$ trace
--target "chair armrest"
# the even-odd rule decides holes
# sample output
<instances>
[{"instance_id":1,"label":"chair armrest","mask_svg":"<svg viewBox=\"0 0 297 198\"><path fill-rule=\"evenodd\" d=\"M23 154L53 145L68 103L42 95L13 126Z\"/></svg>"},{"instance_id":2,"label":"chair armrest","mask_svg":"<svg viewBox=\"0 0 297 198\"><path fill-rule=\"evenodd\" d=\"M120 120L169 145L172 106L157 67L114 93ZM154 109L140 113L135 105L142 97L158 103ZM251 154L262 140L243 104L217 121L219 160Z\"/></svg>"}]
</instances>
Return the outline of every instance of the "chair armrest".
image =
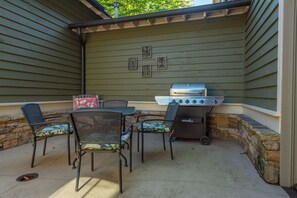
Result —
<instances>
[{"instance_id":1,"label":"chair armrest","mask_svg":"<svg viewBox=\"0 0 297 198\"><path fill-rule=\"evenodd\" d=\"M30 126L43 125L58 124L68 124L69 126L69 122L65 122L55 121L49 121L47 122L43 122L30 124Z\"/></svg>"},{"instance_id":2,"label":"chair armrest","mask_svg":"<svg viewBox=\"0 0 297 198\"><path fill-rule=\"evenodd\" d=\"M123 135L127 134L129 131L133 126L134 125L129 125L122 134Z\"/></svg>"},{"instance_id":3,"label":"chair armrest","mask_svg":"<svg viewBox=\"0 0 297 198\"><path fill-rule=\"evenodd\" d=\"M148 116L152 117L154 116L155 117L164 117L164 115L154 114L142 114L138 116L137 117L137 122L138 122L140 117L150 117Z\"/></svg>"},{"instance_id":4,"label":"chair armrest","mask_svg":"<svg viewBox=\"0 0 297 198\"><path fill-rule=\"evenodd\" d=\"M47 115L49 116L44 116L44 118L45 120L55 118L59 118L63 116L64 115Z\"/></svg>"}]
</instances>

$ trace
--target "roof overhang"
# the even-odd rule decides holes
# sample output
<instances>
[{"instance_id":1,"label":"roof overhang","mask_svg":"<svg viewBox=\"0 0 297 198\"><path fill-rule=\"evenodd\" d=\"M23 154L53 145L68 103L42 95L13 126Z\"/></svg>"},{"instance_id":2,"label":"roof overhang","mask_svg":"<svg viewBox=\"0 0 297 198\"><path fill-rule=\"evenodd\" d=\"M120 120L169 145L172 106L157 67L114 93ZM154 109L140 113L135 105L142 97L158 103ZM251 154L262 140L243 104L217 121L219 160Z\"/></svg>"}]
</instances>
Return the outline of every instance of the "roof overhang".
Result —
<instances>
[{"instance_id":1,"label":"roof overhang","mask_svg":"<svg viewBox=\"0 0 297 198\"><path fill-rule=\"evenodd\" d=\"M108 19L112 18L111 16L104 11L104 7L96 1L94 0L78 0L82 3L88 8L92 10L92 11L98 15L103 19Z\"/></svg>"},{"instance_id":2,"label":"roof overhang","mask_svg":"<svg viewBox=\"0 0 297 198\"><path fill-rule=\"evenodd\" d=\"M78 28L82 28L83 33L88 33L105 31L123 29L140 27L158 25L172 23L188 21L201 20L210 18L214 18L230 16L239 15L245 14L248 10L251 2L251 0L237 0L233 1L220 3L194 7L175 10L159 12L126 17L101 20L89 21L80 23L70 24L69 28L74 30Z\"/></svg>"}]
</instances>

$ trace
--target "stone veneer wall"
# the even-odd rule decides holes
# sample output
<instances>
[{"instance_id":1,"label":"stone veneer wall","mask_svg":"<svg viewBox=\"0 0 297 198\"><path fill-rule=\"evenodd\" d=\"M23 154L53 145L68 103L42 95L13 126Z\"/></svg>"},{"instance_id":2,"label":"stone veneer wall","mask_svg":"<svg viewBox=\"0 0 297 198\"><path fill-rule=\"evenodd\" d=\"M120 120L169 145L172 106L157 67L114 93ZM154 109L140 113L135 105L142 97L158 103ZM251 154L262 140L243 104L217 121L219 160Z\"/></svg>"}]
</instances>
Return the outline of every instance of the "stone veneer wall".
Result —
<instances>
[{"instance_id":1,"label":"stone veneer wall","mask_svg":"<svg viewBox=\"0 0 297 198\"><path fill-rule=\"evenodd\" d=\"M280 134L244 115L224 114L209 114L207 121L207 129L209 134L211 138L226 140L232 141L240 144L244 150L244 154L248 154L247 155L259 173L260 176L267 182L273 184L278 184L279 180L280 148ZM163 115L165 112L145 111L137 111L134 117L127 117L127 123L135 123L137 114L138 115L141 113L159 114Z\"/></svg>"},{"instance_id":2,"label":"stone veneer wall","mask_svg":"<svg viewBox=\"0 0 297 198\"><path fill-rule=\"evenodd\" d=\"M267 182L273 184L279 184L280 147L280 134L274 131L252 119L244 115L216 114L209 114L207 126L210 136L213 138L228 140L236 142L240 144L243 148L245 153L249 158L259 173L262 178Z\"/></svg>"},{"instance_id":3,"label":"stone veneer wall","mask_svg":"<svg viewBox=\"0 0 297 198\"><path fill-rule=\"evenodd\" d=\"M280 144L280 135L276 132L264 126L252 119L244 115L220 114L208 114L207 126L209 134L212 138L227 140L236 142L240 144L251 161L263 179L268 183L277 184L279 180ZM18 146L32 141L32 132L26 121L22 115L16 116L0 116L0 150L6 149ZM47 120L67 121L69 117L61 115L64 112L45 112L44 114ZM135 115L127 117L127 125L135 122L138 115L142 113L146 114L148 113L164 115L164 112L148 111L137 111Z\"/></svg>"},{"instance_id":4,"label":"stone veneer wall","mask_svg":"<svg viewBox=\"0 0 297 198\"><path fill-rule=\"evenodd\" d=\"M24 144L31 142L32 142L32 137L33 137L31 129L23 115L16 115L12 116L0 116L0 150L8 149L11 148ZM62 115L63 112L44 112L44 116L47 121L66 121L68 118Z\"/></svg>"}]
</instances>

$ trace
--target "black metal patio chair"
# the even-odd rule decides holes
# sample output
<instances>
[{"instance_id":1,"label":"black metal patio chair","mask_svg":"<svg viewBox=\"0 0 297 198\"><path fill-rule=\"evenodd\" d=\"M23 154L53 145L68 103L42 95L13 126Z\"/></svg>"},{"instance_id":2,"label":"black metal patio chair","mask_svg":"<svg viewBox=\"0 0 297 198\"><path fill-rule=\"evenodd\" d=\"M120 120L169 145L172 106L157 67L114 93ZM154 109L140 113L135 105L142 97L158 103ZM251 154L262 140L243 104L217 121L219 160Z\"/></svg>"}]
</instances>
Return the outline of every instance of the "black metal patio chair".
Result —
<instances>
[{"instance_id":1,"label":"black metal patio chair","mask_svg":"<svg viewBox=\"0 0 297 198\"><path fill-rule=\"evenodd\" d=\"M72 131L68 122L46 121L45 120L41 111L39 104L31 103L27 104L26 104L21 107L23 113L27 120L30 127L31 127L33 135L33 153L31 163L31 168L35 167L34 166L35 155L36 151L37 141L40 140L44 139L44 143L43 154L44 156L46 151L47 138L59 135L67 135L68 157L68 162L69 166L71 164L70 153L70 135Z\"/></svg>"},{"instance_id":2,"label":"black metal patio chair","mask_svg":"<svg viewBox=\"0 0 297 198\"><path fill-rule=\"evenodd\" d=\"M102 102L102 106L103 108L114 107L127 107L128 105L128 101L126 100L103 100ZM123 129L124 131L126 126L125 125L126 117L124 116L122 116L122 123Z\"/></svg>"},{"instance_id":3,"label":"black metal patio chair","mask_svg":"<svg viewBox=\"0 0 297 198\"><path fill-rule=\"evenodd\" d=\"M132 137L133 125L131 125L127 128L125 132L122 132L121 127L122 113L118 112L101 109L87 109L73 112L70 114L73 125L74 128L77 146L76 145L77 151L76 150L78 165L77 170L76 185L75 190L78 191L79 189L79 182L81 166L81 157L86 153L91 153L91 170L94 171L94 152L105 152L118 153L119 159L119 183L120 191L122 194L122 161L121 157L123 157L125 161L125 165L127 168L127 161L126 157L122 154L122 150L124 145L128 144L130 149L129 152L129 160L130 172L132 172Z\"/></svg>"},{"instance_id":4,"label":"black metal patio chair","mask_svg":"<svg viewBox=\"0 0 297 198\"><path fill-rule=\"evenodd\" d=\"M173 127L176 116L179 109L179 104L176 102L172 102L168 104L168 107L165 116L154 114L143 114L138 116L136 122L137 131L138 135L137 146L137 150L139 153L139 133L141 133L141 159L143 163L144 161L144 134L147 133L153 133L162 134L163 136L163 143L164 151L166 151L165 140L165 133L169 133L169 139L170 149L171 159L173 159L172 143L172 139ZM146 118L149 117L159 117L161 118L145 119L141 121L139 120L145 118Z\"/></svg>"}]
</instances>

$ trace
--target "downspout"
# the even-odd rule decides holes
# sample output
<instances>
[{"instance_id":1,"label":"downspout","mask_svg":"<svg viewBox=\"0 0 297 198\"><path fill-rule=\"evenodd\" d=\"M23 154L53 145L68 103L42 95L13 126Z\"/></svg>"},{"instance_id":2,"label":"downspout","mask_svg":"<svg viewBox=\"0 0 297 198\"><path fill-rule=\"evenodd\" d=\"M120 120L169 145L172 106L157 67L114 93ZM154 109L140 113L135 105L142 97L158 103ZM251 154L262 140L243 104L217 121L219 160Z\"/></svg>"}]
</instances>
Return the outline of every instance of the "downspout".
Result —
<instances>
[{"instance_id":1,"label":"downspout","mask_svg":"<svg viewBox=\"0 0 297 198\"><path fill-rule=\"evenodd\" d=\"M78 29L77 27L77 32L79 37L81 50L81 93L82 95L86 94L86 49L85 47L86 43L86 39L84 39L82 29L80 26Z\"/></svg>"}]
</instances>

